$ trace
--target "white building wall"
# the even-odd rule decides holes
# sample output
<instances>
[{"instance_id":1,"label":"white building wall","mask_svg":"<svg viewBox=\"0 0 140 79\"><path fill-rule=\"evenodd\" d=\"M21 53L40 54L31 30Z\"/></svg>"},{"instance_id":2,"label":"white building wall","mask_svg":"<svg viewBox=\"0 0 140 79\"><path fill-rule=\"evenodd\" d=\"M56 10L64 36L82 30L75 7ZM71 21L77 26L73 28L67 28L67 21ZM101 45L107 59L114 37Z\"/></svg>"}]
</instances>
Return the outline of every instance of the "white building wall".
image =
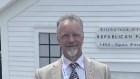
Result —
<instances>
[{"instance_id":1,"label":"white building wall","mask_svg":"<svg viewBox=\"0 0 140 79\"><path fill-rule=\"evenodd\" d=\"M73 13L79 16L80 16L83 21L84 25L85 38L83 48L83 52L89 57L100 61L108 64L110 68L112 76L112 79L139 79L140 75L140 67L139 69L140 63L140 49L101 49L96 46L96 33L98 29L99 26L140 26L140 1L138 0L75 0L40 0L38 3L34 4L16 16L9 20L8 25L8 35L9 59L10 65L9 63L10 71L9 69L10 75L10 79L30 79L34 74L36 66L35 52L35 42L34 31L36 27L41 28L45 26L48 29L56 30L56 22L59 18L59 17L64 15L68 13Z\"/></svg>"}]
</instances>

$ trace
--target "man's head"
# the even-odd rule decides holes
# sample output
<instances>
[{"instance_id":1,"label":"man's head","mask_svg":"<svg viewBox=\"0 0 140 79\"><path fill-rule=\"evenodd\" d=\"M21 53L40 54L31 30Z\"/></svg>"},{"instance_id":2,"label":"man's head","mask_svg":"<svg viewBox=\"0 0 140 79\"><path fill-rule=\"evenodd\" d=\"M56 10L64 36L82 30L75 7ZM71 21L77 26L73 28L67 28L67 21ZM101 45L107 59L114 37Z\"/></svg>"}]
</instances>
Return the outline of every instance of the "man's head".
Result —
<instances>
[{"instance_id":1,"label":"man's head","mask_svg":"<svg viewBox=\"0 0 140 79\"><path fill-rule=\"evenodd\" d=\"M80 57L82 53L82 46L84 37L83 28L83 24L80 18L74 15L67 15L62 17L58 20L57 25L57 38L61 48L62 48L64 56L69 59L74 58L76 59Z\"/></svg>"}]
</instances>

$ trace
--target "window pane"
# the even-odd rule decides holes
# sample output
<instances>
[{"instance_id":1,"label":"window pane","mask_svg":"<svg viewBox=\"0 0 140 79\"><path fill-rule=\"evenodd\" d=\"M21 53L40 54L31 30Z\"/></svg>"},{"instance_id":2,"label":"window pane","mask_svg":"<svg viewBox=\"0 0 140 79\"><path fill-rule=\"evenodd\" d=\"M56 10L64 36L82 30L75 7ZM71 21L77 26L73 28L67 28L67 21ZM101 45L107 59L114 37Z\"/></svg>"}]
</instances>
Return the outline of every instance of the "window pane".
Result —
<instances>
[{"instance_id":1,"label":"window pane","mask_svg":"<svg viewBox=\"0 0 140 79\"><path fill-rule=\"evenodd\" d=\"M56 57L60 57L60 46L58 45L51 45L50 50L51 48L50 52L51 56Z\"/></svg>"},{"instance_id":2,"label":"window pane","mask_svg":"<svg viewBox=\"0 0 140 79\"><path fill-rule=\"evenodd\" d=\"M49 44L49 38L48 40L49 36L47 33L40 33L39 35L40 39L39 37L39 43L42 44Z\"/></svg>"},{"instance_id":3,"label":"window pane","mask_svg":"<svg viewBox=\"0 0 140 79\"><path fill-rule=\"evenodd\" d=\"M56 34L50 34L50 44L58 44L58 43L57 39Z\"/></svg>"},{"instance_id":4,"label":"window pane","mask_svg":"<svg viewBox=\"0 0 140 79\"><path fill-rule=\"evenodd\" d=\"M55 61L59 59L60 58L56 58L61 56L60 50L60 46L58 45L57 38L55 33L50 33L52 34L48 33L40 33L39 36L39 53L40 57L39 55L40 59L39 61L40 63L40 67L42 67L49 64L50 63Z\"/></svg>"},{"instance_id":5,"label":"window pane","mask_svg":"<svg viewBox=\"0 0 140 79\"><path fill-rule=\"evenodd\" d=\"M49 58L40 58L39 60L40 64L40 68L41 67L45 66L49 64Z\"/></svg>"},{"instance_id":6,"label":"window pane","mask_svg":"<svg viewBox=\"0 0 140 79\"><path fill-rule=\"evenodd\" d=\"M39 50L40 54L39 52L40 56L49 56L49 46L47 45L40 45Z\"/></svg>"},{"instance_id":7,"label":"window pane","mask_svg":"<svg viewBox=\"0 0 140 79\"><path fill-rule=\"evenodd\" d=\"M60 58L51 58L51 63L52 63L58 60Z\"/></svg>"}]
</instances>

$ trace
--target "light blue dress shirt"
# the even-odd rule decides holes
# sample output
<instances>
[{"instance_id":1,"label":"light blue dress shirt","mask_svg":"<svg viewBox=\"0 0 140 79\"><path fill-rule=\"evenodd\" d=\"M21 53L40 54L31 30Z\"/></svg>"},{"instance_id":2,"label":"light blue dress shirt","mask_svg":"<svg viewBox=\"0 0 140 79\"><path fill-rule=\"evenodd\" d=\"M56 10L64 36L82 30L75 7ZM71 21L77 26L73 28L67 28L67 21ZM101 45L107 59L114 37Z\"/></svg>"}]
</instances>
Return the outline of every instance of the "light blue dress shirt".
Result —
<instances>
[{"instance_id":1,"label":"light blue dress shirt","mask_svg":"<svg viewBox=\"0 0 140 79\"><path fill-rule=\"evenodd\" d=\"M65 79L63 78L68 79L69 79L70 76L72 71L70 66L68 65L73 62L71 62L71 61L67 59L63 54L62 56L62 64L63 62L62 67L62 79ZM77 69L75 69L79 77L79 79L85 79L85 72L84 63L83 56L82 54L79 58L79 59L76 60L76 64L77 63L80 65L75 68ZM65 74L67 76L64 76L64 72Z\"/></svg>"}]
</instances>

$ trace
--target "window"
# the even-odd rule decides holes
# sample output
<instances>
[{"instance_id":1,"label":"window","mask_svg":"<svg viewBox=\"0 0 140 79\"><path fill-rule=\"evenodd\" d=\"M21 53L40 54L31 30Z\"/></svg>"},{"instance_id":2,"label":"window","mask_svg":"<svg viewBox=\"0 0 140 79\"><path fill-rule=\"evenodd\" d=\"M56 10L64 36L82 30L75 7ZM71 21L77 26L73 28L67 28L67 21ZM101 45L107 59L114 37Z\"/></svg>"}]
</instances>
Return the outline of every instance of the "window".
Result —
<instances>
[{"instance_id":1,"label":"window","mask_svg":"<svg viewBox=\"0 0 140 79\"><path fill-rule=\"evenodd\" d=\"M61 57L62 51L57 41L56 34L57 33L39 33L39 61L40 67L42 67L51 63L57 60Z\"/></svg>"}]
</instances>

